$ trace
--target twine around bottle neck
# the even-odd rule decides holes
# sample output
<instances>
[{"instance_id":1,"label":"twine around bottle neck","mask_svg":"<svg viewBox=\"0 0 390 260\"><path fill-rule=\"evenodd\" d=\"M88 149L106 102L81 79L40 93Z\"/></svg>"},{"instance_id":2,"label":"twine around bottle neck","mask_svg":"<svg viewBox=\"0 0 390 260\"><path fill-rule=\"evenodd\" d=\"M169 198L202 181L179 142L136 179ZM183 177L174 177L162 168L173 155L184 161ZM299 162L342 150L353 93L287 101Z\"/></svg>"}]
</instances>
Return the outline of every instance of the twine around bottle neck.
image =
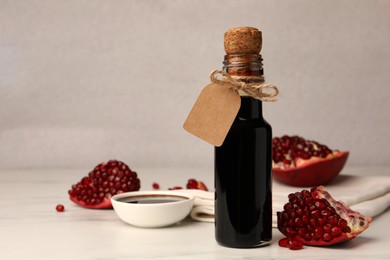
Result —
<instances>
[{"instance_id":1,"label":"twine around bottle neck","mask_svg":"<svg viewBox=\"0 0 390 260\"><path fill-rule=\"evenodd\" d=\"M215 70L211 72L210 77L211 82L221 85L233 90L237 91L241 91L253 98L261 101L272 102L276 102L277 100L276 96L279 94L279 90L275 85L266 83L263 76L232 76L227 73L220 70Z\"/></svg>"}]
</instances>

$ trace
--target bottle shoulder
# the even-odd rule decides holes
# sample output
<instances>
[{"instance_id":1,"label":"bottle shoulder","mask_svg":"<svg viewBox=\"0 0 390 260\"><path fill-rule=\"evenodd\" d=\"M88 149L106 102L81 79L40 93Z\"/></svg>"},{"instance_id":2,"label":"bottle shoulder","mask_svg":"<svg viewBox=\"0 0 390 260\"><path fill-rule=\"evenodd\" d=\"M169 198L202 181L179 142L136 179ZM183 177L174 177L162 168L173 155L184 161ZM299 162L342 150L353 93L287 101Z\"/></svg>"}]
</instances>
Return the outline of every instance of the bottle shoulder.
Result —
<instances>
[{"instance_id":1,"label":"bottle shoulder","mask_svg":"<svg viewBox=\"0 0 390 260\"><path fill-rule=\"evenodd\" d=\"M238 127L247 127L262 128L271 129L271 125L263 118L255 118L257 119L249 118L250 119L246 118L238 117L234 120L233 126Z\"/></svg>"}]
</instances>

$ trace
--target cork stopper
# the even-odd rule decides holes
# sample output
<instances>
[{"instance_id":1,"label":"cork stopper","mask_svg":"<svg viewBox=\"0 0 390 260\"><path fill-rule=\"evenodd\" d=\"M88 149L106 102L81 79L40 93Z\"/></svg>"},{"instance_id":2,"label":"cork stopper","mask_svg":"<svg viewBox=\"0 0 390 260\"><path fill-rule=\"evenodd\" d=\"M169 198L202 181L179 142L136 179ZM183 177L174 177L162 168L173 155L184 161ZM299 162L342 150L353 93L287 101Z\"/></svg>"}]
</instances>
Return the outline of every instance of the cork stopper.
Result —
<instances>
[{"instance_id":1,"label":"cork stopper","mask_svg":"<svg viewBox=\"0 0 390 260\"><path fill-rule=\"evenodd\" d=\"M224 35L224 46L226 54L259 54L261 50L262 44L262 33L257 28L251 27L238 27L228 30Z\"/></svg>"}]
</instances>

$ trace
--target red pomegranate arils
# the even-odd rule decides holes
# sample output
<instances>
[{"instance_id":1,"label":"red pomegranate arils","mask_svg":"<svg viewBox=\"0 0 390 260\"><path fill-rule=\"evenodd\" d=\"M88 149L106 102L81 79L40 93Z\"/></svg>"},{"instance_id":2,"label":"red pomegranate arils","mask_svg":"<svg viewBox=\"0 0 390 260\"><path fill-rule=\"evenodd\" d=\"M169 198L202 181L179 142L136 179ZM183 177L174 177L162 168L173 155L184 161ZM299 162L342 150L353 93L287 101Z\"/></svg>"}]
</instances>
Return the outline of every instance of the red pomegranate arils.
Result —
<instances>
[{"instance_id":1,"label":"red pomegranate arils","mask_svg":"<svg viewBox=\"0 0 390 260\"><path fill-rule=\"evenodd\" d=\"M278 245L281 247L285 247L290 249L293 250L298 250L303 249L303 244L299 241L294 239L288 238L283 238L278 241Z\"/></svg>"},{"instance_id":2,"label":"red pomegranate arils","mask_svg":"<svg viewBox=\"0 0 390 260\"><path fill-rule=\"evenodd\" d=\"M294 239L289 239L288 244L288 248L292 250L298 250L303 249L303 245L302 242L299 241Z\"/></svg>"},{"instance_id":3,"label":"red pomegranate arils","mask_svg":"<svg viewBox=\"0 0 390 260\"><path fill-rule=\"evenodd\" d=\"M59 212L63 212L65 209L64 205L60 204L59 203L56 207L56 211Z\"/></svg>"},{"instance_id":4,"label":"red pomegranate arils","mask_svg":"<svg viewBox=\"0 0 390 260\"><path fill-rule=\"evenodd\" d=\"M169 190L177 190L184 189L180 186L175 186L168 189Z\"/></svg>"},{"instance_id":5,"label":"red pomegranate arils","mask_svg":"<svg viewBox=\"0 0 390 260\"><path fill-rule=\"evenodd\" d=\"M278 241L278 245L282 247L288 247L288 244L289 240L286 236L285 238L283 238Z\"/></svg>"},{"instance_id":6,"label":"red pomegranate arils","mask_svg":"<svg viewBox=\"0 0 390 260\"><path fill-rule=\"evenodd\" d=\"M160 185L158 183L154 182L152 185L153 189L155 190L159 190L160 189Z\"/></svg>"}]
</instances>

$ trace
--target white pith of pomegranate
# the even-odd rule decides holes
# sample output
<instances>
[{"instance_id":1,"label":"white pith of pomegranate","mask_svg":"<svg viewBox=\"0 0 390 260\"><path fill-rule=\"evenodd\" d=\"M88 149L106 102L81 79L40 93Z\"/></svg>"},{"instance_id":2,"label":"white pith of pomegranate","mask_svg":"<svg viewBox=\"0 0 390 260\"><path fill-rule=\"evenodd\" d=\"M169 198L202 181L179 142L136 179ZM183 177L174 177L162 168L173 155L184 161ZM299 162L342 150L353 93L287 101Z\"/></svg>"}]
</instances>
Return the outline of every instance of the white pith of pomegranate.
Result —
<instances>
[{"instance_id":1,"label":"white pith of pomegranate","mask_svg":"<svg viewBox=\"0 0 390 260\"><path fill-rule=\"evenodd\" d=\"M280 137L274 137L272 141L273 142L272 153L273 163L272 170L276 179L289 185L298 186L316 186L326 184L339 174L347 160L349 153L337 150L332 150L328 147L315 141L305 139L298 136L288 136L287 135Z\"/></svg>"},{"instance_id":2,"label":"white pith of pomegranate","mask_svg":"<svg viewBox=\"0 0 390 260\"><path fill-rule=\"evenodd\" d=\"M348 206L341 201L337 201L327 192L323 186L313 187L311 191L303 190L300 192L289 194L289 202L284 205L284 210L277 213L278 230L288 238L288 241L298 241L306 245L331 245L347 241L352 239L368 228L369 224L373 219L370 217L366 217L358 212L354 211ZM286 245L286 239L278 244L282 246Z\"/></svg>"},{"instance_id":3,"label":"white pith of pomegranate","mask_svg":"<svg viewBox=\"0 0 390 260\"><path fill-rule=\"evenodd\" d=\"M86 208L99 209L112 208L111 200L110 199L113 195L125 192L134 191L138 191L140 188L140 181L137 177L137 173L133 171L123 162L115 160L111 160L106 163L104 162L96 166L87 176L82 178L81 181L71 186L73 187L68 192L72 201L77 204Z\"/></svg>"}]
</instances>

